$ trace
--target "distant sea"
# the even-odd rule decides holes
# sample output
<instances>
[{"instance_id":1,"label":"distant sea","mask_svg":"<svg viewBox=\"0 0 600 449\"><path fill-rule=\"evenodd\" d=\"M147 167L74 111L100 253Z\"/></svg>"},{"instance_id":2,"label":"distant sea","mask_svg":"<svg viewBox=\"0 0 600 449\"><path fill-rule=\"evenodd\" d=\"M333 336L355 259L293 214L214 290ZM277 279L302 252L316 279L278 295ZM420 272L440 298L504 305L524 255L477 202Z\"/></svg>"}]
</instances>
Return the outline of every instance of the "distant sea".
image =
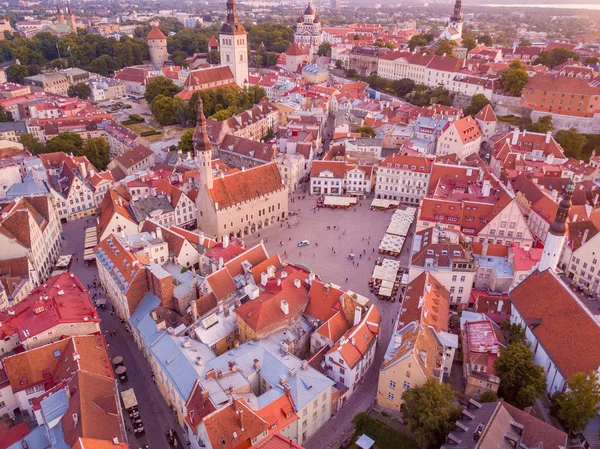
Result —
<instances>
[{"instance_id":1,"label":"distant sea","mask_svg":"<svg viewBox=\"0 0 600 449\"><path fill-rule=\"evenodd\" d=\"M519 8L526 8L563 9L579 9L596 10L600 10L600 4L579 4L573 3L575 4L480 4L480 6L498 7Z\"/></svg>"}]
</instances>

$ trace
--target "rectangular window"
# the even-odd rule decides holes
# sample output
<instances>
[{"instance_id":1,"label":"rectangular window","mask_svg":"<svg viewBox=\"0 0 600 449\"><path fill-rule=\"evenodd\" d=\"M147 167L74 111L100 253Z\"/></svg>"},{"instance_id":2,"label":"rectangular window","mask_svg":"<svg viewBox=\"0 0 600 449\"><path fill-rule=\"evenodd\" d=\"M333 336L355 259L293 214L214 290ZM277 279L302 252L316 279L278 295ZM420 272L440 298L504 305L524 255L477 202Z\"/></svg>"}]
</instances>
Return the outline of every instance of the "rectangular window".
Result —
<instances>
[{"instance_id":1,"label":"rectangular window","mask_svg":"<svg viewBox=\"0 0 600 449\"><path fill-rule=\"evenodd\" d=\"M404 381L403 386L404 389L409 389L410 387L410 383L406 381Z\"/></svg>"},{"instance_id":2,"label":"rectangular window","mask_svg":"<svg viewBox=\"0 0 600 449\"><path fill-rule=\"evenodd\" d=\"M390 389L395 390L396 386L396 383L394 381L390 381L389 385Z\"/></svg>"},{"instance_id":3,"label":"rectangular window","mask_svg":"<svg viewBox=\"0 0 600 449\"><path fill-rule=\"evenodd\" d=\"M394 395L394 394L390 392L389 394L388 392L388 399L391 401L393 401L395 396Z\"/></svg>"}]
</instances>

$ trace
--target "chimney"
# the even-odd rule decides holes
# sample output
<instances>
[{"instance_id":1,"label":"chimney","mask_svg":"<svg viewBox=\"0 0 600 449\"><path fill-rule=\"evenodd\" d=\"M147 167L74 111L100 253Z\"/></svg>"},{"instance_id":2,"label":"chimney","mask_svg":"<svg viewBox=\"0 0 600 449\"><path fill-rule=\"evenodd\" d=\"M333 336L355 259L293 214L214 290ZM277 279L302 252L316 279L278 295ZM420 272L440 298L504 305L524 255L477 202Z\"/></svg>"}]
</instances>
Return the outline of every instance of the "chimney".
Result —
<instances>
[{"instance_id":1,"label":"chimney","mask_svg":"<svg viewBox=\"0 0 600 449\"><path fill-rule=\"evenodd\" d=\"M584 245L586 242L588 237L589 231L589 230L587 227L584 232L582 240L581 245Z\"/></svg>"},{"instance_id":2,"label":"chimney","mask_svg":"<svg viewBox=\"0 0 600 449\"><path fill-rule=\"evenodd\" d=\"M289 315L289 305L287 301L283 300L281 300L281 302L280 306L282 311L286 316Z\"/></svg>"},{"instance_id":3,"label":"chimney","mask_svg":"<svg viewBox=\"0 0 600 449\"><path fill-rule=\"evenodd\" d=\"M487 179L483 181L482 192L482 196L485 197L489 197L491 192L491 182Z\"/></svg>"},{"instance_id":4,"label":"chimney","mask_svg":"<svg viewBox=\"0 0 600 449\"><path fill-rule=\"evenodd\" d=\"M426 291L427 293L431 293L431 284L429 283L427 283L426 287Z\"/></svg>"},{"instance_id":5,"label":"chimney","mask_svg":"<svg viewBox=\"0 0 600 449\"><path fill-rule=\"evenodd\" d=\"M545 142L546 144L550 143L551 136L552 136L550 131L549 130L546 134L545 138Z\"/></svg>"},{"instance_id":6,"label":"chimney","mask_svg":"<svg viewBox=\"0 0 600 449\"><path fill-rule=\"evenodd\" d=\"M218 269L222 269L224 266L224 261L223 257L219 257L219 260Z\"/></svg>"},{"instance_id":7,"label":"chimney","mask_svg":"<svg viewBox=\"0 0 600 449\"><path fill-rule=\"evenodd\" d=\"M512 145L516 145L518 142L519 136L519 132L520 132L519 128L515 128L513 132L513 134L511 142Z\"/></svg>"},{"instance_id":8,"label":"chimney","mask_svg":"<svg viewBox=\"0 0 600 449\"><path fill-rule=\"evenodd\" d=\"M573 216L573 220L571 221L576 222L577 222L578 215L576 212Z\"/></svg>"},{"instance_id":9,"label":"chimney","mask_svg":"<svg viewBox=\"0 0 600 449\"><path fill-rule=\"evenodd\" d=\"M73 423L74 427L77 427L79 420L78 414L77 413L73 413L72 415Z\"/></svg>"},{"instance_id":10,"label":"chimney","mask_svg":"<svg viewBox=\"0 0 600 449\"><path fill-rule=\"evenodd\" d=\"M238 422L240 428L243 432L245 430L244 427L243 414L243 410L240 406L237 410L237 414Z\"/></svg>"},{"instance_id":11,"label":"chimney","mask_svg":"<svg viewBox=\"0 0 600 449\"><path fill-rule=\"evenodd\" d=\"M302 286L300 279L295 279L294 282L294 286L299 289L300 287L301 289L301 284Z\"/></svg>"},{"instance_id":12,"label":"chimney","mask_svg":"<svg viewBox=\"0 0 600 449\"><path fill-rule=\"evenodd\" d=\"M558 191L555 189L554 189L551 194L551 197L553 201L556 201L558 197Z\"/></svg>"},{"instance_id":13,"label":"chimney","mask_svg":"<svg viewBox=\"0 0 600 449\"><path fill-rule=\"evenodd\" d=\"M80 162L79 165L79 171L83 179L87 178L87 168L84 162Z\"/></svg>"},{"instance_id":14,"label":"chimney","mask_svg":"<svg viewBox=\"0 0 600 449\"><path fill-rule=\"evenodd\" d=\"M311 271L309 274L308 279L308 284L311 285L315 278L315 274Z\"/></svg>"},{"instance_id":15,"label":"chimney","mask_svg":"<svg viewBox=\"0 0 600 449\"><path fill-rule=\"evenodd\" d=\"M266 286L268 281L268 276L266 272L262 272L261 275L261 284L262 286Z\"/></svg>"},{"instance_id":16,"label":"chimney","mask_svg":"<svg viewBox=\"0 0 600 449\"><path fill-rule=\"evenodd\" d=\"M162 233L162 229L159 227L156 228L156 233L157 239L162 240L163 238Z\"/></svg>"},{"instance_id":17,"label":"chimney","mask_svg":"<svg viewBox=\"0 0 600 449\"><path fill-rule=\"evenodd\" d=\"M306 360L302 360L301 365L301 369L305 371L308 370L308 361Z\"/></svg>"},{"instance_id":18,"label":"chimney","mask_svg":"<svg viewBox=\"0 0 600 449\"><path fill-rule=\"evenodd\" d=\"M486 242L482 244L482 256L486 256L489 248L489 244Z\"/></svg>"},{"instance_id":19,"label":"chimney","mask_svg":"<svg viewBox=\"0 0 600 449\"><path fill-rule=\"evenodd\" d=\"M257 371L261 370L260 369L260 361L258 359L254 359L254 369Z\"/></svg>"},{"instance_id":20,"label":"chimney","mask_svg":"<svg viewBox=\"0 0 600 449\"><path fill-rule=\"evenodd\" d=\"M328 283L324 285L324 294L327 295L328 295L330 288L330 284Z\"/></svg>"},{"instance_id":21,"label":"chimney","mask_svg":"<svg viewBox=\"0 0 600 449\"><path fill-rule=\"evenodd\" d=\"M223 248L227 248L229 245L229 237L228 235L224 235L222 238L222 242Z\"/></svg>"},{"instance_id":22,"label":"chimney","mask_svg":"<svg viewBox=\"0 0 600 449\"><path fill-rule=\"evenodd\" d=\"M598 202L600 194L596 193L593 200L593 205L594 207L598 206Z\"/></svg>"},{"instance_id":23,"label":"chimney","mask_svg":"<svg viewBox=\"0 0 600 449\"><path fill-rule=\"evenodd\" d=\"M353 325L356 326L360 323L362 316L362 312L361 308L357 306L356 308L355 306L354 317L354 321Z\"/></svg>"},{"instance_id":24,"label":"chimney","mask_svg":"<svg viewBox=\"0 0 600 449\"><path fill-rule=\"evenodd\" d=\"M95 171L92 169L90 169L90 178L93 178L95 175Z\"/></svg>"},{"instance_id":25,"label":"chimney","mask_svg":"<svg viewBox=\"0 0 600 449\"><path fill-rule=\"evenodd\" d=\"M281 374L280 377L280 382L279 380L280 385L284 386L287 382L287 376L285 374Z\"/></svg>"}]
</instances>

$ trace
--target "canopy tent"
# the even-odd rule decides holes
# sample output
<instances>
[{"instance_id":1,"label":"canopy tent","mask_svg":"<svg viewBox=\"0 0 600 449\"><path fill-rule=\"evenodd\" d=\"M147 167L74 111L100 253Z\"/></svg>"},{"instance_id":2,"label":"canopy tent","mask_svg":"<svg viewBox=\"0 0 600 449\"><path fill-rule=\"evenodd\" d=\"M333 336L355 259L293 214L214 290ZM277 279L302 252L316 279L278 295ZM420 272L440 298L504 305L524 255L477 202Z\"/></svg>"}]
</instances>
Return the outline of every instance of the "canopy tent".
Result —
<instances>
[{"instance_id":1,"label":"canopy tent","mask_svg":"<svg viewBox=\"0 0 600 449\"><path fill-rule=\"evenodd\" d=\"M55 265L54 269L59 270L67 270L69 267L72 259L72 255L61 255L57 261Z\"/></svg>"},{"instance_id":2,"label":"canopy tent","mask_svg":"<svg viewBox=\"0 0 600 449\"><path fill-rule=\"evenodd\" d=\"M394 281L384 280L382 280L381 285L382 288L386 288L393 289L394 287Z\"/></svg>"},{"instance_id":3,"label":"canopy tent","mask_svg":"<svg viewBox=\"0 0 600 449\"><path fill-rule=\"evenodd\" d=\"M408 222L403 220L393 220L389 225L386 232L388 234L396 235L406 237L408 234L412 221Z\"/></svg>"},{"instance_id":4,"label":"canopy tent","mask_svg":"<svg viewBox=\"0 0 600 449\"><path fill-rule=\"evenodd\" d=\"M396 280L398 272L400 268L400 262L390 259L384 259L381 265L376 265L373 271L372 279L376 279L381 280L394 282Z\"/></svg>"},{"instance_id":5,"label":"canopy tent","mask_svg":"<svg viewBox=\"0 0 600 449\"><path fill-rule=\"evenodd\" d=\"M403 245L406 238L390 234L385 234L381 241L379 248L379 252L385 252L395 254L400 254Z\"/></svg>"},{"instance_id":6,"label":"canopy tent","mask_svg":"<svg viewBox=\"0 0 600 449\"><path fill-rule=\"evenodd\" d=\"M95 256L93 250L90 248L84 250L84 261L91 261L95 260Z\"/></svg>"},{"instance_id":7,"label":"canopy tent","mask_svg":"<svg viewBox=\"0 0 600 449\"><path fill-rule=\"evenodd\" d=\"M352 205L357 204L357 198L353 197L328 196L327 196L325 196L324 205L328 207L348 207Z\"/></svg>"},{"instance_id":8,"label":"canopy tent","mask_svg":"<svg viewBox=\"0 0 600 449\"><path fill-rule=\"evenodd\" d=\"M374 209L388 209L399 206L400 202L395 200L379 199L374 199L371 204L371 208Z\"/></svg>"}]
</instances>

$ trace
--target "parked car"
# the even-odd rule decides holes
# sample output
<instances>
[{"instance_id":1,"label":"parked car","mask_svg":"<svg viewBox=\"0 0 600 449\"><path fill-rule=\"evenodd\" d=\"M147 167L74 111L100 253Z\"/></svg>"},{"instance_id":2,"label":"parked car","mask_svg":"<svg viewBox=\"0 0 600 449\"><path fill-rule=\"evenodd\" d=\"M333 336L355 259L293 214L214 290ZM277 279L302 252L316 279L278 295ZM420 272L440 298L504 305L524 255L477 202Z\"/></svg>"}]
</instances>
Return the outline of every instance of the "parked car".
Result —
<instances>
[{"instance_id":1,"label":"parked car","mask_svg":"<svg viewBox=\"0 0 600 449\"><path fill-rule=\"evenodd\" d=\"M311 243L307 240L303 240L298 242L297 246L300 247L308 246Z\"/></svg>"}]
</instances>

